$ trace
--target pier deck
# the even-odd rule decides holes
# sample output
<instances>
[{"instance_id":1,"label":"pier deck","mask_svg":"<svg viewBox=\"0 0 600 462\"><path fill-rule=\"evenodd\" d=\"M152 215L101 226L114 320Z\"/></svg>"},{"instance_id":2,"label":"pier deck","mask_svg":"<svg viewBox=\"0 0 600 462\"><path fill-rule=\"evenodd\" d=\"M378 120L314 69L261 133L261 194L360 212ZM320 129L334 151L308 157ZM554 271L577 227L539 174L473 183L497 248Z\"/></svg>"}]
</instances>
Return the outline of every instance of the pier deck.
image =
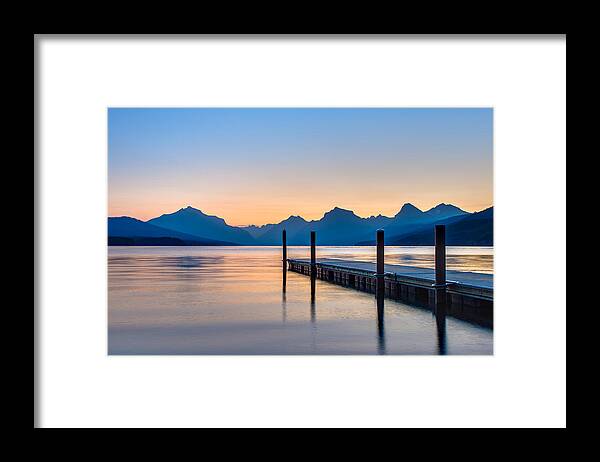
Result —
<instances>
[{"instance_id":1,"label":"pier deck","mask_svg":"<svg viewBox=\"0 0 600 462\"><path fill-rule=\"evenodd\" d=\"M455 317L491 327L493 323L493 275L488 274L448 270L446 276L448 284L449 306L449 314ZM386 297L423 305L433 309L435 301L435 292L433 286L435 282L435 269L410 266L384 264ZM376 287L376 263L337 259L315 259L316 278L367 292L374 292ZM310 275L311 259L287 259L288 268L292 271Z\"/></svg>"}]
</instances>

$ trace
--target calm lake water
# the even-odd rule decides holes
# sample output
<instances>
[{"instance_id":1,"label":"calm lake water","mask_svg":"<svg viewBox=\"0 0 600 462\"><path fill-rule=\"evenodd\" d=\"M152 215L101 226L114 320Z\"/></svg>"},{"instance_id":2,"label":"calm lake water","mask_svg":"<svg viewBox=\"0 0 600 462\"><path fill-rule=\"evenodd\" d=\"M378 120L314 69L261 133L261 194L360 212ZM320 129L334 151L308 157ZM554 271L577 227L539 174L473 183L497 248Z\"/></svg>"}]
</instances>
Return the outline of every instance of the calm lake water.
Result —
<instances>
[{"instance_id":1,"label":"calm lake water","mask_svg":"<svg viewBox=\"0 0 600 462\"><path fill-rule=\"evenodd\" d=\"M331 354L401 354L420 355L455 354L493 354L493 330L448 317L445 332L440 332L431 311L386 299L384 323L378 325L375 296L317 280L315 302L310 301L310 277L287 271L286 292L282 290L281 247L108 247L108 354ZM447 247L447 269L493 273L493 247ZM400 247L386 246L386 262L433 268L433 247ZM318 258L336 258L375 261L375 247L317 247ZM288 247L288 258L309 258L309 247Z\"/></svg>"}]
</instances>

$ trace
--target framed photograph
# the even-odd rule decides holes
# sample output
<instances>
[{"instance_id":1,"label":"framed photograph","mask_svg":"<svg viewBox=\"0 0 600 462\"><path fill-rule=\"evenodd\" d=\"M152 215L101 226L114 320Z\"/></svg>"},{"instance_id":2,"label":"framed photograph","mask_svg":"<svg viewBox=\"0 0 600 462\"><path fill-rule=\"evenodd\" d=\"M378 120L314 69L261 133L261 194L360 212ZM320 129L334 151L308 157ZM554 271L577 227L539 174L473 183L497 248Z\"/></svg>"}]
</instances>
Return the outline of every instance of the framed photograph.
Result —
<instances>
[{"instance_id":1,"label":"framed photograph","mask_svg":"<svg viewBox=\"0 0 600 462\"><path fill-rule=\"evenodd\" d=\"M493 354L493 178L492 169L493 109L486 108L108 108L108 354L326 354Z\"/></svg>"},{"instance_id":2,"label":"framed photograph","mask_svg":"<svg viewBox=\"0 0 600 462\"><path fill-rule=\"evenodd\" d=\"M566 427L566 36L175 36L39 36L35 37L36 228L37 302L35 309L35 427ZM548 264L555 268L552 291L539 291ZM553 227L542 225L551 216Z\"/></svg>"}]
</instances>

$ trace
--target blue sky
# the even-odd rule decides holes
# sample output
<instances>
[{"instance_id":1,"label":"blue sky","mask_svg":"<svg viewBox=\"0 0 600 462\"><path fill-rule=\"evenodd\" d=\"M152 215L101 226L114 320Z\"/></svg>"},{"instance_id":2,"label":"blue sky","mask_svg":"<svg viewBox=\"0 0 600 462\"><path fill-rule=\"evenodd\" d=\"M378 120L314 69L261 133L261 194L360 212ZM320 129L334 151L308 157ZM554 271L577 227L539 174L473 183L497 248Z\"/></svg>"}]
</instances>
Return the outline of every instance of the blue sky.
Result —
<instances>
[{"instance_id":1,"label":"blue sky","mask_svg":"<svg viewBox=\"0 0 600 462\"><path fill-rule=\"evenodd\" d=\"M225 218L230 225L258 224L281 221L292 214L311 219L319 218L334 206L352 209L360 216L395 214L405 201L425 209L442 202L453 203L469 211L480 210L492 205L492 108L430 109L394 109L262 108L258 109L126 108L110 108L108 114L109 215L126 215L146 219L190 205Z\"/></svg>"}]
</instances>

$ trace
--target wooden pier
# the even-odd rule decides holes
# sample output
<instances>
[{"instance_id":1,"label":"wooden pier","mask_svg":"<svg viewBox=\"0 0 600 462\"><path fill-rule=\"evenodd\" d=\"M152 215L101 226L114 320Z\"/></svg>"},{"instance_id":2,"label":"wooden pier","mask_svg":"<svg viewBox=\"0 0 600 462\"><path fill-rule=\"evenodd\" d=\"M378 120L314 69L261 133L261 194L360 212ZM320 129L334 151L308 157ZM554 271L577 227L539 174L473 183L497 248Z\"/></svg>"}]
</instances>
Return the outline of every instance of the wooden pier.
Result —
<instances>
[{"instance_id":1,"label":"wooden pier","mask_svg":"<svg viewBox=\"0 0 600 462\"><path fill-rule=\"evenodd\" d=\"M435 232L439 237L436 247L436 269L399 265L383 264L383 237L382 233L377 255L379 259L377 263L337 259L320 259L315 257L314 236L311 240L311 259L287 259L288 270L311 276L311 280L318 279L350 288L375 294L379 297L384 297L405 302L433 310L439 318L448 315L488 327L493 327L493 275L479 273L445 270L445 248L444 229Z\"/></svg>"}]
</instances>

